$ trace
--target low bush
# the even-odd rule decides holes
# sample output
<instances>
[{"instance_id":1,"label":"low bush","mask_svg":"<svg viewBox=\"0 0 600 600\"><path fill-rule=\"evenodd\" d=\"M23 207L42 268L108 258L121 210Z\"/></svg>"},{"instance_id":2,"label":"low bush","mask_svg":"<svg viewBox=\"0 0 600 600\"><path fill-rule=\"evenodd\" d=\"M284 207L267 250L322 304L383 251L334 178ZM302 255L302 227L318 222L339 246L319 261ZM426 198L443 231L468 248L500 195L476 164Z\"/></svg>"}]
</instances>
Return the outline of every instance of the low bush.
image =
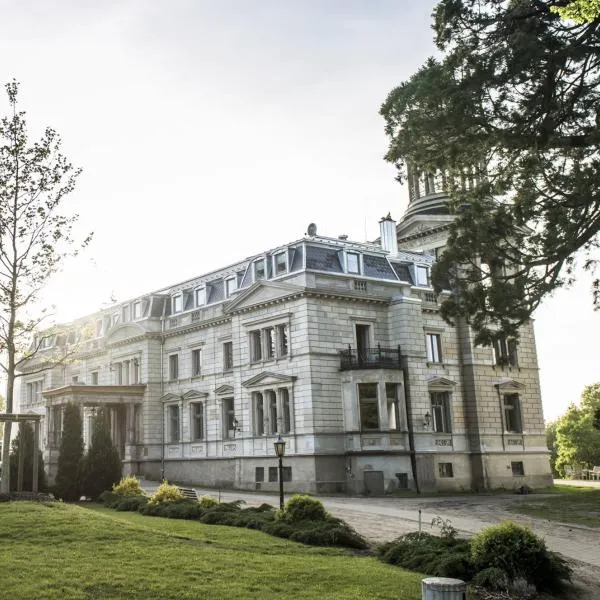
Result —
<instances>
[{"instance_id":1,"label":"low bush","mask_svg":"<svg viewBox=\"0 0 600 600\"><path fill-rule=\"evenodd\" d=\"M185 497L183 493L177 486L168 484L168 481L163 481L149 500L151 504L157 504L167 502L179 502L185 500Z\"/></svg>"},{"instance_id":2,"label":"low bush","mask_svg":"<svg viewBox=\"0 0 600 600\"><path fill-rule=\"evenodd\" d=\"M166 516L167 518L184 519L190 520L195 519L199 519L205 512L198 502L186 500L179 502L169 502L164 505L162 511L162 516Z\"/></svg>"},{"instance_id":3,"label":"low bush","mask_svg":"<svg viewBox=\"0 0 600 600\"><path fill-rule=\"evenodd\" d=\"M509 522L486 528L472 539L471 545L473 561L480 571L494 566L505 571L510 580L521 578L534 585L538 590L551 592L559 590L565 580L570 580L571 570L563 559L547 550L544 540L525 527Z\"/></svg>"},{"instance_id":4,"label":"low bush","mask_svg":"<svg viewBox=\"0 0 600 600\"><path fill-rule=\"evenodd\" d=\"M201 507L205 509L208 509L220 503L215 499L209 496L203 496L199 498L198 502Z\"/></svg>"},{"instance_id":5,"label":"low bush","mask_svg":"<svg viewBox=\"0 0 600 600\"><path fill-rule=\"evenodd\" d=\"M132 497L145 495L141 487L140 482L133 474L120 479L118 484L113 485L112 492L121 496Z\"/></svg>"},{"instance_id":6,"label":"low bush","mask_svg":"<svg viewBox=\"0 0 600 600\"><path fill-rule=\"evenodd\" d=\"M282 538L288 539L293 534L294 530L291 526L284 522L276 520L272 522L265 525L262 530L266 533L270 535Z\"/></svg>"},{"instance_id":7,"label":"low bush","mask_svg":"<svg viewBox=\"0 0 600 600\"><path fill-rule=\"evenodd\" d=\"M112 508L119 501L121 497L117 494L111 491L106 490L102 492L98 498L98 500L108 508Z\"/></svg>"},{"instance_id":8,"label":"low bush","mask_svg":"<svg viewBox=\"0 0 600 600\"><path fill-rule=\"evenodd\" d=\"M391 542L381 545L377 550L381 559L385 562L413 570L436 576L454 577L466 580L470 580L476 572L471 557L470 543L466 540L456 539L452 537L439 537L426 533L413 532L404 535Z\"/></svg>"},{"instance_id":9,"label":"low bush","mask_svg":"<svg viewBox=\"0 0 600 600\"><path fill-rule=\"evenodd\" d=\"M310 496L306 495L294 495L288 500L280 514L280 519L286 522L293 523L303 521L320 521L326 519L327 513L321 501Z\"/></svg>"},{"instance_id":10,"label":"low bush","mask_svg":"<svg viewBox=\"0 0 600 600\"><path fill-rule=\"evenodd\" d=\"M504 570L497 567L489 567L478 572L473 579L473 584L477 586L496 591L505 591L508 589L510 581L508 575Z\"/></svg>"},{"instance_id":11,"label":"low bush","mask_svg":"<svg viewBox=\"0 0 600 600\"><path fill-rule=\"evenodd\" d=\"M133 512L138 511L140 507L148 503L149 499L145 496L125 496L120 498L113 503L112 507L119 511L126 511Z\"/></svg>"}]
</instances>

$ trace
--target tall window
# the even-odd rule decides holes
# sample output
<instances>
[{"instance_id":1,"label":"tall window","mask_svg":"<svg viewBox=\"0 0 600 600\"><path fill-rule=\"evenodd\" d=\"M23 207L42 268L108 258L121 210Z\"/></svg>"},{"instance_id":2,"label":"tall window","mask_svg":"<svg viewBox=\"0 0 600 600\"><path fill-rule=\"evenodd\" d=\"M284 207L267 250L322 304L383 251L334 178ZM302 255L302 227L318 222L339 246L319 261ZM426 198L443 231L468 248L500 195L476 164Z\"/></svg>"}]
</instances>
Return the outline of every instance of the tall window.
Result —
<instances>
[{"instance_id":1,"label":"tall window","mask_svg":"<svg viewBox=\"0 0 600 600\"><path fill-rule=\"evenodd\" d=\"M264 258L253 262L254 274L254 282L265 279L266 275L265 264Z\"/></svg>"},{"instance_id":2,"label":"tall window","mask_svg":"<svg viewBox=\"0 0 600 600\"><path fill-rule=\"evenodd\" d=\"M174 354L169 356L169 380L173 381L179 379L179 374L178 355Z\"/></svg>"},{"instance_id":3,"label":"tall window","mask_svg":"<svg viewBox=\"0 0 600 600\"><path fill-rule=\"evenodd\" d=\"M237 289L237 281L235 277L233 277L225 280L225 287L226 297L230 297Z\"/></svg>"},{"instance_id":4,"label":"tall window","mask_svg":"<svg viewBox=\"0 0 600 600\"><path fill-rule=\"evenodd\" d=\"M270 359L274 358L276 353L275 340L275 331L274 327L264 328L263 333L265 344L265 359Z\"/></svg>"},{"instance_id":5,"label":"tall window","mask_svg":"<svg viewBox=\"0 0 600 600\"><path fill-rule=\"evenodd\" d=\"M359 274L360 270L359 255L356 253L347 253L347 272L353 274Z\"/></svg>"},{"instance_id":6,"label":"tall window","mask_svg":"<svg viewBox=\"0 0 600 600\"><path fill-rule=\"evenodd\" d=\"M431 403L432 427L434 432L443 433L449 433L452 431L450 413L450 392L431 392L430 395Z\"/></svg>"},{"instance_id":7,"label":"tall window","mask_svg":"<svg viewBox=\"0 0 600 600\"><path fill-rule=\"evenodd\" d=\"M279 252L273 257L274 269L275 276L283 275L287 272L287 268L286 253L284 252Z\"/></svg>"},{"instance_id":8,"label":"tall window","mask_svg":"<svg viewBox=\"0 0 600 600\"><path fill-rule=\"evenodd\" d=\"M195 303L196 307L200 307L205 305L206 303L206 290L205 286L200 288L195 289Z\"/></svg>"},{"instance_id":9,"label":"tall window","mask_svg":"<svg viewBox=\"0 0 600 600\"><path fill-rule=\"evenodd\" d=\"M416 285L423 286L429 286L429 268L422 266L416 266Z\"/></svg>"},{"instance_id":10,"label":"tall window","mask_svg":"<svg viewBox=\"0 0 600 600\"><path fill-rule=\"evenodd\" d=\"M172 296L171 300L172 304L172 312L173 314L182 312L183 301L183 297L182 294L177 294L173 296Z\"/></svg>"},{"instance_id":11,"label":"tall window","mask_svg":"<svg viewBox=\"0 0 600 600\"><path fill-rule=\"evenodd\" d=\"M283 357L288 356L289 351L288 330L288 326L285 324L281 324L276 327L278 346L278 356Z\"/></svg>"},{"instance_id":12,"label":"tall window","mask_svg":"<svg viewBox=\"0 0 600 600\"><path fill-rule=\"evenodd\" d=\"M494 361L496 365L503 366L516 367L518 366L517 355L517 341L512 338L502 338L494 341Z\"/></svg>"},{"instance_id":13,"label":"tall window","mask_svg":"<svg viewBox=\"0 0 600 600\"><path fill-rule=\"evenodd\" d=\"M283 434L291 432L291 416L290 401L289 390L286 388L281 388L279 391L281 399L282 414L281 423L279 428L279 432Z\"/></svg>"},{"instance_id":14,"label":"tall window","mask_svg":"<svg viewBox=\"0 0 600 600\"><path fill-rule=\"evenodd\" d=\"M427 333L426 336L427 354L427 358L428 362L437 363L442 363L442 357L441 334L435 333Z\"/></svg>"},{"instance_id":15,"label":"tall window","mask_svg":"<svg viewBox=\"0 0 600 600\"><path fill-rule=\"evenodd\" d=\"M251 362L259 362L262 358L262 353L261 334L260 330L255 330L250 332L250 358Z\"/></svg>"},{"instance_id":16,"label":"tall window","mask_svg":"<svg viewBox=\"0 0 600 600\"><path fill-rule=\"evenodd\" d=\"M233 345L231 341L223 343L223 371L229 371L233 369Z\"/></svg>"},{"instance_id":17,"label":"tall window","mask_svg":"<svg viewBox=\"0 0 600 600\"><path fill-rule=\"evenodd\" d=\"M268 410L267 433L272 434L277 433L278 429L278 423L277 398L275 393L272 389L265 392L268 402Z\"/></svg>"},{"instance_id":18,"label":"tall window","mask_svg":"<svg viewBox=\"0 0 600 600\"><path fill-rule=\"evenodd\" d=\"M121 362L117 363L116 362L114 366L115 370L115 381L117 385L121 385L123 382L123 366Z\"/></svg>"},{"instance_id":19,"label":"tall window","mask_svg":"<svg viewBox=\"0 0 600 600\"><path fill-rule=\"evenodd\" d=\"M140 368L139 359L134 359L133 362L133 379L132 384L136 384L140 383Z\"/></svg>"},{"instance_id":20,"label":"tall window","mask_svg":"<svg viewBox=\"0 0 600 600\"><path fill-rule=\"evenodd\" d=\"M200 440L204 439L204 406L202 402L191 404L192 408L192 440Z\"/></svg>"},{"instance_id":21,"label":"tall window","mask_svg":"<svg viewBox=\"0 0 600 600\"><path fill-rule=\"evenodd\" d=\"M234 398L224 398L222 406L223 406L223 437L226 439L230 439L235 437L236 423L234 407Z\"/></svg>"},{"instance_id":22,"label":"tall window","mask_svg":"<svg viewBox=\"0 0 600 600\"><path fill-rule=\"evenodd\" d=\"M133 305L133 319L140 319L142 316L142 304L140 301L136 301Z\"/></svg>"},{"instance_id":23,"label":"tall window","mask_svg":"<svg viewBox=\"0 0 600 600\"><path fill-rule=\"evenodd\" d=\"M168 422L169 442L178 442L180 439L180 422L179 405L169 405L168 408Z\"/></svg>"},{"instance_id":24,"label":"tall window","mask_svg":"<svg viewBox=\"0 0 600 600\"><path fill-rule=\"evenodd\" d=\"M98 385L99 378L99 374L98 371L94 371L92 372L91 373L91 385Z\"/></svg>"},{"instance_id":25,"label":"tall window","mask_svg":"<svg viewBox=\"0 0 600 600\"><path fill-rule=\"evenodd\" d=\"M264 435L265 430L264 427L264 415L263 394L259 392L255 392L251 395L253 395L254 412L255 422L255 435Z\"/></svg>"},{"instance_id":26,"label":"tall window","mask_svg":"<svg viewBox=\"0 0 600 600\"><path fill-rule=\"evenodd\" d=\"M394 383L386 383L386 394L388 411L389 427L390 430L400 430L400 415L398 399L398 384Z\"/></svg>"},{"instance_id":27,"label":"tall window","mask_svg":"<svg viewBox=\"0 0 600 600\"><path fill-rule=\"evenodd\" d=\"M518 433L522 433L522 428L520 408L520 399L518 394L508 394L503 397L505 428L506 432Z\"/></svg>"},{"instance_id":28,"label":"tall window","mask_svg":"<svg viewBox=\"0 0 600 600\"><path fill-rule=\"evenodd\" d=\"M202 350L203 349L200 348L192 350L192 375L193 377L201 375L202 361Z\"/></svg>"},{"instance_id":29,"label":"tall window","mask_svg":"<svg viewBox=\"0 0 600 600\"><path fill-rule=\"evenodd\" d=\"M360 420L361 430L378 430L380 426L379 423L379 416L377 390L377 383L358 383L359 398Z\"/></svg>"}]
</instances>

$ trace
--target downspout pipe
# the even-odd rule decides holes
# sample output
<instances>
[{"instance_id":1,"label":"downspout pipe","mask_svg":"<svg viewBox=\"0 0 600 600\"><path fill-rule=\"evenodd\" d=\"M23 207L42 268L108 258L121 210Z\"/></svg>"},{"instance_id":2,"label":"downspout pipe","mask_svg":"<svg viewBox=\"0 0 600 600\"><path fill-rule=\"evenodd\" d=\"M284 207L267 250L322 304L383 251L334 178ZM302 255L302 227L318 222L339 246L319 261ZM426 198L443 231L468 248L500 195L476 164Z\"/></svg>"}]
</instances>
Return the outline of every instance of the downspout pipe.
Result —
<instances>
[{"instance_id":1,"label":"downspout pipe","mask_svg":"<svg viewBox=\"0 0 600 600\"><path fill-rule=\"evenodd\" d=\"M405 400L407 417L408 436L411 467L415 489L417 494L421 493L418 479L417 470L416 454L415 449L413 423L413 417L411 397L409 372L408 365L408 360L406 356L401 356L401 363L404 381Z\"/></svg>"},{"instance_id":2,"label":"downspout pipe","mask_svg":"<svg viewBox=\"0 0 600 600\"><path fill-rule=\"evenodd\" d=\"M160 407L161 415L160 413L161 431L161 471L160 478L161 482L165 480L165 425L164 406L162 400L164 393L165 386L164 381L164 353L165 331L165 325L167 300L164 301L161 322L160 363L160 392L161 396Z\"/></svg>"}]
</instances>

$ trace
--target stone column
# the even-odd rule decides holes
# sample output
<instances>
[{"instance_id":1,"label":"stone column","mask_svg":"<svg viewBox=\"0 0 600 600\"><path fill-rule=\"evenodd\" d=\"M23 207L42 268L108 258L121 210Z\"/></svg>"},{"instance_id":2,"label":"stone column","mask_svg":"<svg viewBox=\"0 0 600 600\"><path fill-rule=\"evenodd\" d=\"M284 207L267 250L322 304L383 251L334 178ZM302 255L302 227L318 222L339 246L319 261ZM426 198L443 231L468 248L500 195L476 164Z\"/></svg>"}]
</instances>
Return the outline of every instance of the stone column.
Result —
<instances>
[{"instance_id":1,"label":"stone column","mask_svg":"<svg viewBox=\"0 0 600 600\"><path fill-rule=\"evenodd\" d=\"M32 488L32 492L37 493L38 491L38 473L39 467L38 463L39 445L39 441L40 423L36 420L34 423L34 428L33 459Z\"/></svg>"}]
</instances>

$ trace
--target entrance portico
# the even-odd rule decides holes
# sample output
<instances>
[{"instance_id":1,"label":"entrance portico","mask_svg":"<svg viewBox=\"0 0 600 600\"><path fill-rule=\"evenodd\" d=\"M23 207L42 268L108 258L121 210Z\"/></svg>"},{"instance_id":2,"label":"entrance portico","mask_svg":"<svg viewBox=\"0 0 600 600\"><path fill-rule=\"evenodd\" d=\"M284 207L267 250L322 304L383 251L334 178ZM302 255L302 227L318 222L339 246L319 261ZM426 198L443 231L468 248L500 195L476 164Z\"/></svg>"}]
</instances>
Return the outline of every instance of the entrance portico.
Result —
<instances>
[{"instance_id":1,"label":"entrance portico","mask_svg":"<svg viewBox=\"0 0 600 600\"><path fill-rule=\"evenodd\" d=\"M90 421L98 408L105 409L110 421L111 437L124 463L131 463L137 460L137 445L141 439L141 407L146 386L142 384L122 385L88 385L74 384L42 392L46 406L46 462L51 480L55 476L62 432L64 407L70 403L80 407L82 416L84 441L87 447L91 440ZM123 471L131 471L131 466Z\"/></svg>"}]
</instances>

